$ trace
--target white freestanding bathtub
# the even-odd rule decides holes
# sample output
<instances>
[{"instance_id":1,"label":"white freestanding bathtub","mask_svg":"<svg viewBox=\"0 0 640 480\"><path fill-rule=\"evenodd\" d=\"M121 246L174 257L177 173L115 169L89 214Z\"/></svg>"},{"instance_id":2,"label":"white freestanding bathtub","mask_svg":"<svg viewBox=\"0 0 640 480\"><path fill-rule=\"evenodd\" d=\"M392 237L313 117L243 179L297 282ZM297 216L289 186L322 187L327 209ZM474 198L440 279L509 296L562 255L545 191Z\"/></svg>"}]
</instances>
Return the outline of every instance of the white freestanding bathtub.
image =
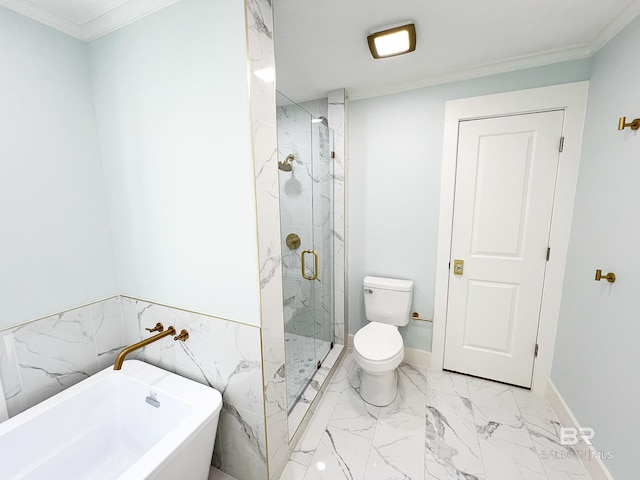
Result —
<instances>
[{"instance_id":1,"label":"white freestanding bathtub","mask_svg":"<svg viewBox=\"0 0 640 480\"><path fill-rule=\"evenodd\" d=\"M162 479L204 480L208 477L222 399L218 391L137 360L125 361L121 371L115 371L110 367L16 416L0 424L0 479L8 479L119 479L123 480Z\"/></svg>"}]
</instances>

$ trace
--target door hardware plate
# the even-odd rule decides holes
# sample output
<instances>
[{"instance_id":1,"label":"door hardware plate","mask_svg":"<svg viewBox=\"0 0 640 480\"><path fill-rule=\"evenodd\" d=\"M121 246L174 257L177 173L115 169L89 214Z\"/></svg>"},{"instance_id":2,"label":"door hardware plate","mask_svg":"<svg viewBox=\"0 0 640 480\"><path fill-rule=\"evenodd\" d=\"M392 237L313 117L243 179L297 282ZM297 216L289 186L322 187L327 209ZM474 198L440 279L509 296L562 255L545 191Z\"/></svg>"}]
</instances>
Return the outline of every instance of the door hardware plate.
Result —
<instances>
[{"instance_id":1,"label":"door hardware plate","mask_svg":"<svg viewBox=\"0 0 640 480\"><path fill-rule=\"evenodd\" d=\"M454 261L454 267L453 271L454 275L463 275L464 271L464 260L456 259Z\"/></svg>"}]
</instances>

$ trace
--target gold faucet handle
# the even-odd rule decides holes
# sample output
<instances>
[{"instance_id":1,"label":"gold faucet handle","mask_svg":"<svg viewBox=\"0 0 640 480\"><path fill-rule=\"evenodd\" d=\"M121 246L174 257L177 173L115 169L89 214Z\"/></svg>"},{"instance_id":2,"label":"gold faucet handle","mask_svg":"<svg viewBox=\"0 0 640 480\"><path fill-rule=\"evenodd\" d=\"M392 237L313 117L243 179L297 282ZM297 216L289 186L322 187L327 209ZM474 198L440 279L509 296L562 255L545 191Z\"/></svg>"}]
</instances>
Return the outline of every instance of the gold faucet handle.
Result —
<instances>
[{"instance_id":1,"label":"gold faucet handle","mask_svg":"<svg viewBox=\"0 0 640 480\"><path fill-rule=\"evenodd\" d=\"M164 331L164 327L162 323L158 322L155 326L154 328L146 328L144 329L150 332L162 332Z\"/></svg>"},{"instance_id":2,"label":"gold faucet handle","mask_svg":"<svg viewBox=\"0 0 640 480\"><path fill-rule=\"evenodd\" d=\"M178 341L186 341L189 337L189 332L188 334L187 330L184 329L182 330L181 330L180 334L174 337L174 340Z\"/></svg>"}]
</instances>

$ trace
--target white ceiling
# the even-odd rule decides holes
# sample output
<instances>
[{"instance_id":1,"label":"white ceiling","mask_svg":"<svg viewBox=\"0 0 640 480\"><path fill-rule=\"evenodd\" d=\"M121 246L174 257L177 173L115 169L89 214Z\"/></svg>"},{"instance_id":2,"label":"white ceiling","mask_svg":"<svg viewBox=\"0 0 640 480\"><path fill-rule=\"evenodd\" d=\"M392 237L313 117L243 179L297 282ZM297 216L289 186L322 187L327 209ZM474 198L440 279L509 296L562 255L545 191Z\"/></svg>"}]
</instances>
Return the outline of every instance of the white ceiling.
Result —
<instances>
[{"instance_id":1,"label":"white ceiling","mask_svg":"<svg viewBox=\"0 0 640 480\"><path fill-rule=\"evenodd\" d=\"M640 1L635 0L322 0L273 0L274 10L277 77L277 89L297 102L324 97L329 90L346 87L351 98L360 98L430 85L590 56L609 40L640 13ZM366 38L369 33L407 21L415 22L417 33L417 47L415 52L403 56L374 60L368 50Z\"/></svg>"},{"instance_id":2,"label":"white ceiling","mask_svg":"<svg viewBox=\"0 0 640 480\"><path fill-rule=\"evenodd\" d=\"M562 61L589 57L640 13L640 0L268 0L274 5L277 78L277 89L297 102L325 97L328 91L345 87L353 99ZM92 40L178 0L0 0L0 4L83 40ZM374 60L368 51L366 36L371 32L409 21L415 22L417 33L417 51L403 56Z\"/></svg>"}]
</instances>

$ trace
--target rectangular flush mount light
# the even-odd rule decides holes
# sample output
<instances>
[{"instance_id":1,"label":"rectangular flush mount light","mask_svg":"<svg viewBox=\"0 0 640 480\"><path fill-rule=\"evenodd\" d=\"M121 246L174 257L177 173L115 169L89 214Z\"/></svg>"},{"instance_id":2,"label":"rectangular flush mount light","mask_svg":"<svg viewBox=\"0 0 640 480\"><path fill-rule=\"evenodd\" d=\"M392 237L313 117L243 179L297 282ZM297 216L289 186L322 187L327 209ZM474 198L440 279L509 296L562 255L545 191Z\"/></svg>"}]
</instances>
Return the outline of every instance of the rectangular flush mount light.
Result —
<instances>
[{"instance_id":1,"label":"rectangular flush mount light","mask_svg":"<svg viewBox=\"0 0 640 480\"><path fill-rule=\"evenodd\" d=\"M411 23L401 26L392 28L371 34L367 38L369 47L372 55L375 59L396 56L414 51L416 47L416 36L415 25Z\"/></svg>"}]
</instances>

